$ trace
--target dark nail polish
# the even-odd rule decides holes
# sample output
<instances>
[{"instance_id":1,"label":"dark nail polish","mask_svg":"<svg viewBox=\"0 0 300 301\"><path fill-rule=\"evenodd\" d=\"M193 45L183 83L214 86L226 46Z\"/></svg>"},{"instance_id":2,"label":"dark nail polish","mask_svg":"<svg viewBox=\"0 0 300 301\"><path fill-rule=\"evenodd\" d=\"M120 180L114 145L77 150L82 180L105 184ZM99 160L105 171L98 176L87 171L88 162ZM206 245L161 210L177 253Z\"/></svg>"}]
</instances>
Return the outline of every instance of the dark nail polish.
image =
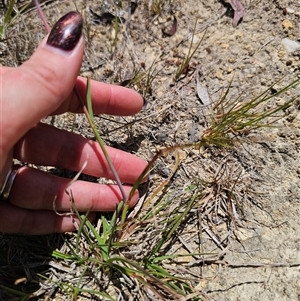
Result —
<instances>
[{"instance_id":1,"label":"dark nail polish","mask_svg":"<svg viewBox=\"0 0 300 301\"><path fill-rule=\"evenodd\" d=\"M81 36L83 25L83 21L81 15L77 12L72 11L65 15L60 19L57 22L52 29L49 35L47 42L48 45L64 50L69 51L73 50L78 42Z\"/></svg>"}]
</instances>

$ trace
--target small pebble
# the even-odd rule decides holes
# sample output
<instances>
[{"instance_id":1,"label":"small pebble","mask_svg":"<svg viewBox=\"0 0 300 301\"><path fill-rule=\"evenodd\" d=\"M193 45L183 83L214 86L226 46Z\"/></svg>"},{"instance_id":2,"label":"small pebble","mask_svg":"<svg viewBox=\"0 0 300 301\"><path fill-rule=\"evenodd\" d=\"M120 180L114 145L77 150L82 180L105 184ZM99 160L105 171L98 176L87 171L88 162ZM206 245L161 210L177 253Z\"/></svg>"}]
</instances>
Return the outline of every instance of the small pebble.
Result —
<instances>
[{"instance_id":1,"label":"small pebble","mask_svg":"<svg viewBox=\"0 0 300 301\"><path fill-rule=\"evenodd\" d=\"M281 98L277 100L276 103L277 106L283 106L285 102L284 99Z\"/></svg>"},{"instance_id":2,"label":"small pebble","mask_svg":"<svg viewBox=\"0 0 300 301\"><path fill-rule=\"evenodd\" d=\"M215 74L216 78L218 78L220 80L224 80L224 77L222 73L220 72L216 72Z\"/></svg>"},{"instance_id":3,"label":"small pebble","mask_svg":"<svg viewBox=\"0 0 300 301\"><path fill-rule=\"evenodd\" d=\"M287 6L286 11L288 14L294 14L295 12L295 10L291 8L288 8Z\"/></svg>"},{"instance_id":4,"label":"small pebble","mask_svg":"<svg viewBox=\"0 0 300 301\"><path fill-rule=\"evenodd\" d=\"M277 53L278 57L282 58L283 57L286 55L286 51L278 51L278 55Z\"/></svg>"},{"instance_id":5,"label":"small pebble","mask_svg":"<svg viewBox=\"0 0 300 301\"><path fill-rule=\"evenodd\" d=\"M288 38L283 38L281 42L287 51L287 52L291 53L299 49L300 49L300 43L297 42Z\"/></svg>"},{"instance_id":6,"label":"small pebble","mask_svg":"<svg viewBox=\"0 0 300 301\"><path fill-rule=\"evenodd\" d=\"M287 19L286 19L282 21L282 25L284 29L292 29L293 27L293 25L291 21Z\"/></svg>"}]
</instances>

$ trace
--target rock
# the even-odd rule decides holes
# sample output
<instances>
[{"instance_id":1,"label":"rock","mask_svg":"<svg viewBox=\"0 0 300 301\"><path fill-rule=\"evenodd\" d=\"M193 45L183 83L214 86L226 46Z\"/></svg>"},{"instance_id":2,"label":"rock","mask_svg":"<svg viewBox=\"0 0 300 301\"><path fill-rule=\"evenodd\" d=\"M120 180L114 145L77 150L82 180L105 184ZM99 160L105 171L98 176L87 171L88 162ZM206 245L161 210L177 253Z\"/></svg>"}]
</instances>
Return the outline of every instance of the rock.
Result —
<instances>
[{"instance_id":1,"label":"rock","mask_svg":"<svg viewBox=\"0 0 300 301\"><path fill-rule=\"evenodd\" d=\"M292 29L293 27L293 25L291 21L287 19L286 19L282 21L282 24L283 28L287 30L288 29Z\"/></svg>"},{"instance_id":2,"label":"rock","mask_svg":"<svg viewBox=\"0 0 300 301\"><path fill-rule=\"evenodd\" d=\"M284 38L281 42L285 48L287 52L291 53L299 49L300 49L300 43L299 43L288 38Z\"/></svg>"},{"instance_id":3,"label":"rock","mask_svg":"<svg viewBox=\"0 0 300 301\"><path fill-rule=\"evenodd\" d=\"M287 7L286 10L287 13L290 14L294 14L295 12L295 10L291 8Z\"/></svg>"}]
</instances>

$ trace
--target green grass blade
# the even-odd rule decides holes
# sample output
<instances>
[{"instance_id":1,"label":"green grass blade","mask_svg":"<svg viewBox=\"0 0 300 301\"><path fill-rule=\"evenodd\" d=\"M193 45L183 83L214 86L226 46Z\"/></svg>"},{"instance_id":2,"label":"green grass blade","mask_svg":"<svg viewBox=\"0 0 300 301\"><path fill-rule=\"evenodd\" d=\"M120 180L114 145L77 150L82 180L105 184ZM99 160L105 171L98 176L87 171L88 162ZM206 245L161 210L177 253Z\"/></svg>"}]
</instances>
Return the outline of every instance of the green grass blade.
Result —
<instances>
[{"instance_id":1,"label":"green grass blade","mask_svg":"<svg viewBox=\"0 0 300 301\"><path fill-rule=\"evenodd\" d=\"M0 288L3 292L5 291L12 294L16 296L18 296L22 298L21 300L25 300L29 299L30 295L18 290L13 289L4 285L0 284Z\"/></svg>"},{"instance_id":2,"label":"green grass blade","mask_svg":"<svg viewBox=\"0 0 300 301\"><path fill-rule=\"evenodd\" d=\"M0 27L0 38L3 38L5 32L5 28L8 27L9 23L11 19L11 17L15 3L15 0L13 0L9 2L9 5L7 10L5 14L3 22Z\"/></svg>"},{"instance_id":3,"label":"green grass blade","mask_svg":"<svg viewBox=\"0 0 300 301\"><path fill-rule=\"evenodd\" d=\"M12 13L14 8L15 2L15 0L13 0L9 2L9 5L7 10L5 14L4 20L4 24L8 24L12 17Z\"/></svg>"},{"instance_id":4,"label":"green grass blade","mask_svg":"<svg viewBox=\"0 0 300 301\"><path fill-rule=\"evenodd\" d=\"M169 229L164 233L162 238L153 249L147 257L145 262L151 262L156 253L158 252L165 243L167 241L168 241L173 234L176 230L184 218L191 209L195 201L195 198L191 198L191 199L184 211L178 215L173 217L170 223Z\"/></svg>"},{"instance_id":5,"label":"green grass blade","mask_svg":"<svg viewBox=\"0 0 300 301\"><path fill-rule=\"evenodd\" d=\"M99 144L107 162L114 176L119 188L122 195L124 201L127 201L127 197L123 187L120 179L110 158L105 146L105 144L96 128L93 111L92 104L91 89L90 78L87 78L87 91L86 89L87 106L88 112L87 117L91 127L93 131L97 141Z\"/></svg>"}]
</instances>

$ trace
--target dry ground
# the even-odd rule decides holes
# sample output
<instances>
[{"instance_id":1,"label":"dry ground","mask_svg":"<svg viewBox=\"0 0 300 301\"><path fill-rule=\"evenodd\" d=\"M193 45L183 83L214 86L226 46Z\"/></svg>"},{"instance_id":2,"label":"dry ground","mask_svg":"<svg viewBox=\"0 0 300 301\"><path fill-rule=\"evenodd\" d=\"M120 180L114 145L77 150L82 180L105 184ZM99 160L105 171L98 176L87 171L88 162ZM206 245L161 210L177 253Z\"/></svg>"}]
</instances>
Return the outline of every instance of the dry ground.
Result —
<instances>
[{"instance_id":1,"label":"dry ground","mask_svg":"<svg viewBox=\"0 0 300 301\"><path fill-rule=\"evenodd\" d=\"M159 148L186 143L197 142L210 123L210 112L201 102L198 96L195 75L196 69L201 71L201 79L214 102L218 100L222 92L232 81L228 97L234 99L240 96L242 102L246 102L266 89L270 85L283 77L283 81L275 85L273 93L298 77L300 68L300 52L288 53L281 43L283 38L300 39L300 5L298 0L267 1L249 0L242 1L245 8L245 18L235 29L232 25L232 14L224 12L228 7L218 0L187 1L137 1L137 8L130 18L125 8L123 22L117 31L113 24L96 24L91 9L100 16L104 12L116 13L116 5L109 5L110 1L76 1L77 8L84 15L86 27L86 52L81 74L106 82L119 84L134 76L138 79L131 85L146 97L148 107L135 118L99 118L99 129L107 143L132 152L150 160ZM189 216L174 245L167 251L175 253L181 250L195 252L200 251L215 254L211 257L191 258L178 262L178 269L188 277L194 276L193 285L209 300L300 300L300 242L299 238L300 226L300 106L298 102L284 112L272 128L268 127L252 131L229 149L212 147L195 150L191 148L180 151L181 164L169 181L165 193L169 199L184 192L186 188L195 183L206 183L208 204L201 201ZM29 57L44 34L40 21L35 11L28 11L7 31L10 39L0 42L0 63L4 65L17 66ZM92 133L82 116L66 115L47 120L59 127L71 129L92 139ZM171 175L175 166L174 152L160 159L153 172L150 192ZM43 7L48 20L51 25L65 13L74 9L74 2L64 1L50 1ZM205 36L185 75L175 83L174 78L179 65L187 55L196 23L196 28L193 41L193 50L207 29ZM0 244L3 248L18 247L14 237L4 236ZM26 258L32 258L30 254L33 238L22 237ZM37 270L31 259L21 269L33 278ZM61 239L55 236L38 239L54 247L60 247ZM162 31L171 27L175 15L178 22L177 32L172 36L165 36ZM289 95L272 98L268 106L280 105L288 99ZM45 293L39 299L66 297L52 294L51 287L44 285ZM145 238L134 255L138 258L148 246ZM290 95L300 94L299 86L289 91ZM234 193L234 202L227 194ZM169 213L174 205L171 201ZM144 237L155 234L144 233ZM127 8L127 0L122 5Z\"/></svg>"}]
</instances>

